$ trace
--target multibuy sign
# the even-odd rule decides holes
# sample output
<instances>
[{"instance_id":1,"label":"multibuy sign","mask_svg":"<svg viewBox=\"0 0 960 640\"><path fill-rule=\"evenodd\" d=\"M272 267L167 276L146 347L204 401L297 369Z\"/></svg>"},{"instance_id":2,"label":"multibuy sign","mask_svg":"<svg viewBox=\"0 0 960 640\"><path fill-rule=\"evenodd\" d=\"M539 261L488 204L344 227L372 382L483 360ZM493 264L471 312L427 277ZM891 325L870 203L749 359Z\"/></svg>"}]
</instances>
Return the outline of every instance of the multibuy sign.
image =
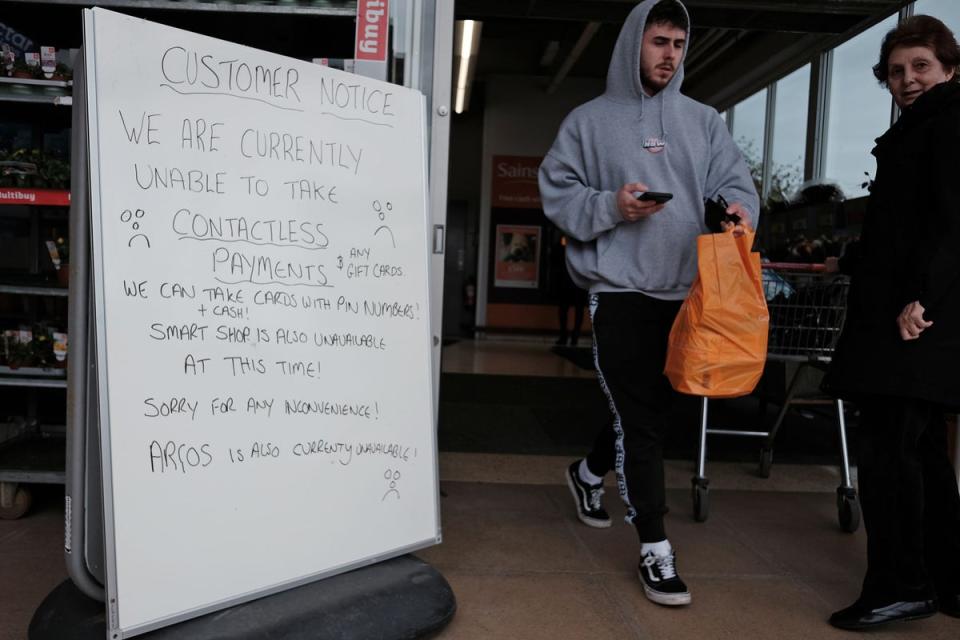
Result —
<instances>
[{"instance_id":1,"label":"multibuy sign","mask_svg":"<svg viewBox=\"0 0 960 640\"><path fill-rule=\"evenodd\" d=\"M357 6L357 30L356 35L355 58L361 60L380 62L387 62L387 40L388 30L389 0L359 0Z\"/></svg>"},{"instance_id":2,"label":"multibuy sign","mask_svg":"<svg viewBox=\"0 0 960 640\"><path fill-rule=\"evenodd\" d=\"M70 206L70 195L68 191L60 190L34 189L8 188L0 188L0 205L54 206Z\"/></svg>"}]
</instances>

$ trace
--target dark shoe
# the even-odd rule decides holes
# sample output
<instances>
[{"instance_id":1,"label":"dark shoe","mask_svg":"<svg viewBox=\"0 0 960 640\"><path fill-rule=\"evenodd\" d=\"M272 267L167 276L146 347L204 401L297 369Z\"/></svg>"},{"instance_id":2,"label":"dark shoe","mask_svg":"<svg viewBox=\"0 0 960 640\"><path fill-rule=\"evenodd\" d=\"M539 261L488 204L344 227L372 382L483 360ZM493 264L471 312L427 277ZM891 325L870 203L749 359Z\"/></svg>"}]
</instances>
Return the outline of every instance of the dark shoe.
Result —
<instances>
[{"instance_id":1,"label":"dark shoe","mask_svg":"<svg viewBox=\"0 0 960 640\"><path fill-rule=\"evenodd\" d=\"M638 569L638 573L646 595L651 601L662 605L677 606L690 604L691 596L685 584L677 574L675 562L675 552L660 557L651 552L643 556Z\"/></svg>"},{"instance_id":2,"label":"dark shoe","mask_svg":"<svg viewBox=\"0 0 960 640\"><path fill-rule=\"evenodd\" d=\"M582 461L578 460L569 466L566 473L567 483L575 502L578 517L583 523L596 528L607 528L611 526L611 521L610 517L601 504L601 498L604 492L602 484L591 485L583 481L579 475L579 466Z\"/></svg>"},{"instance_id":3,"label":"dark shoe","mask_svg":"<svg viewBox=\"0 0 960 640\"><path fill-rule=\"evenodd\" d=\"M955 593L949 595L939 594L938 599L940 612L951 617L960 618L960 593Z\"/></svg>"},{"instance_id":4,"label":"dark shoe","mask_svg":"<svg viewBox=\"0 0 960 640\"><path fill-rule=\"evenodd\" d=\"M828 622L835 627L847 630L861 630L896 621L904 621L920 619L932 616L937 612L936 603L932 600L923 600L919 601L901 601L881 606L873 607L857 602L850 606L831 615Z\"/></svg>"}]
</instances>

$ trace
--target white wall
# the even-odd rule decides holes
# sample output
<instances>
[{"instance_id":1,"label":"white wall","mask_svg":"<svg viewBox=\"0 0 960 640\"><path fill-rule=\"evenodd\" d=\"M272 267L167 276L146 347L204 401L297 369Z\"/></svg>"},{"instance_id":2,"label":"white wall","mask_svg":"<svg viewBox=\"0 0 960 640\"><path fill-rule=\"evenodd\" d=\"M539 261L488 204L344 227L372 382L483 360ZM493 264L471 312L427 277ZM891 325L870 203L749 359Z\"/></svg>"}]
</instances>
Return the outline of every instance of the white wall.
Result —
<instances>
[{"instance_id":1,"label":"white wall","mask_svg":"<svg viewBox=\"0 0 960 640\"><path fill-rule=\"evenodd\" d=\"M477 278L476 324L483 327L486 323L486 313L489 264L489 243L491 212L491 171L492 157L496 155L544 156L552 144L562 120L575 107L603 93L605 82L597 79L567 79L554 94L548 95L545 90L550 78L505 76L491 78L486 82L483 133L481 197Z\"/></svg>"}]
</instances>

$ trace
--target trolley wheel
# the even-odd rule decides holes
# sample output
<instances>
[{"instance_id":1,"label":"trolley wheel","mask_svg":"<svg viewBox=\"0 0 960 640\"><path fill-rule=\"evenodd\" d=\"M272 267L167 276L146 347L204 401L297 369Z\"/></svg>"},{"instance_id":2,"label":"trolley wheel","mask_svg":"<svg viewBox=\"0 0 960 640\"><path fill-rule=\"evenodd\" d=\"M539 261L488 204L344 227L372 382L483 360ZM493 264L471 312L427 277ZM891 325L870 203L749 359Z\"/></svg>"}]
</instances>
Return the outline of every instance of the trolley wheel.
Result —
<instances>
[{"instance_id":1,"label":"trolley wheel","mask_svg":"<svg viewBox=\"0 0 960 640\"><path fill-rule=\"evenodd\" d=\"M23 516L29 509L32 503L32 493L26 488L20 485L16 490L12 504L8 506L4 506L0 503L0 519L11 520L17 519Z\"/></svg>"},{"instance_id":2,"label":"trolley wheel","mask_svg":"<svg viewBox=\"0 0 960 640\"><path fill-rule=\"evenodd\" d=\"M705 522L709 514L709 492L708 481L705 479L697 479L695 478L693 482L692 494L694 517L695 521L700 522Z\"/></svg>"},{"instance_id":3,"label":"trolley wheel","mask_svg":"<svg viewBox=\"0 0 960 640\"><path fill-rule=\"evenodd\" d=\"M838 518L841 530L848 533L856 532L859 527L861 516L859 504L855 490L851 488L841 487L837 489L837 498Z\"/></svg>"},{"instance_id":4,"label":"trolley wheel","mask_svg":"<svg viewBox=\"0 0 960 640\"><path fill-rule=\"evenodd\" d=\"M773 459L773 453L772 449L764 448L761 451L760 460L758 470L758 476L765 479L770 477Z\"/></svg>"}]
</instances>

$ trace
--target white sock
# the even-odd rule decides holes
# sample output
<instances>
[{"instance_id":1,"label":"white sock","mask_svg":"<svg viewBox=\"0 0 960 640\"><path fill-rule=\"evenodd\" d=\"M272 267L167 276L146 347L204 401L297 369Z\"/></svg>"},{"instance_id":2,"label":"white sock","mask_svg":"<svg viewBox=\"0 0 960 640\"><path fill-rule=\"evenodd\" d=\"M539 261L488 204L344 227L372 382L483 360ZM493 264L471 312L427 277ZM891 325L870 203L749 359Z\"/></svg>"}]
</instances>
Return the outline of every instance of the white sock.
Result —
<instances>
[{"instance_id":1,"label":"white sock","mask_svg":"<svg viewBox=\"0 0 960 640\"><path fill-rule=\"evenodd\" d=\"M642 543L641 548L641 555L644 556L651 552L657 556L664 556L672 553L672 547L670 543L667 539L662 540L662 541L650 543Z\"/></svg>"},{"instance_id":2,"label":"white sock","mask_svg":"<svg viewBox=\"0 0 960 640\"><path fill-rule=\"evenodd\" d=\"M589 470L586 459L583 459L579 465L578 474L581 480L586 483L592 485L602 484L603 478L594 474Z\"/></svg>"}]
</instances>

